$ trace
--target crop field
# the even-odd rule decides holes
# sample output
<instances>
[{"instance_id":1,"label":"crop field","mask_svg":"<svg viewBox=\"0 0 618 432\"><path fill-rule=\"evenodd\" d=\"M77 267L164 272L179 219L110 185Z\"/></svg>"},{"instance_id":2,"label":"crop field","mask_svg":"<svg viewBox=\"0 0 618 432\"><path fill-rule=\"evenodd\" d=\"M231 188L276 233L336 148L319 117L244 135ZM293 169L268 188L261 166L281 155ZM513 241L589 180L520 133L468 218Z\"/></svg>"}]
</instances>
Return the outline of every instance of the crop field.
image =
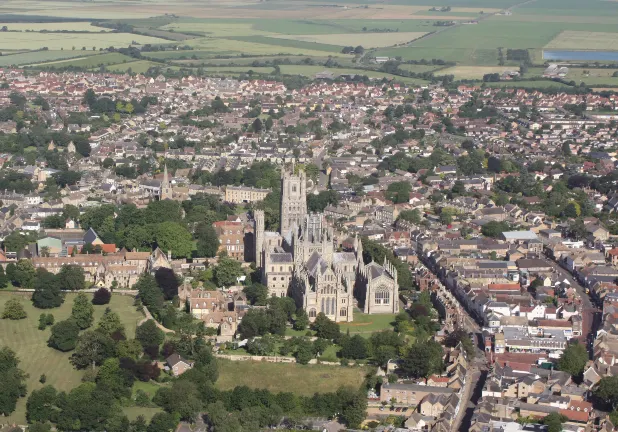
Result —
<instances>
[{"instance_id":1,"label":"crop field","mask_svg":"<svg viewBox=\"0 0 618 432\"><path fill-rule=\"evenodd\" d=\"M109 32L111 29L95 26L88 22L60 22L38 23L14 23L6 22L4 23L0 23L0 27L6 26L9 32L19 31L20 32L30 31L35 32L65 32L63 31L70 32Z\"/></svg>"},{"instance_id":2,"label":"crop field","mask_svg":"<svg viewBox=\"0 0 618 432\"><path fill-rule=\"evenodd\" d=\"M232 361L219 359L219 377L215 386L222 390L230 390L237 386L245 385L251 388L264 388L274 392L292 392L299 395L310 396L317 392L334 392L341 386L347 385L358 386L362 383L366 370L359 367L348 367L317 365L308 365L243 361Z\"/></svg>"},{"instance_id":3,"label":"crop field","mask_svg":"<svg viewBox=\"0 0 618 432\"><path fill-rule=\"evenodd\" d=\"M533 89L538 88L538 89L555 88L569 88L569 86L562 83L549 80L537 81L527 81L524 80L520 81L513 81L493 82L489 82L485 84L490 87L505 88L529 88Z\"/></svg>"},{"instance_id":4,"label":"crop field","mask_svg":"<svg viewBox=\"0 0 618 432\"><path fill-rule=\"evenodd\" d=\"M338 55L344 55L331 51L324 51L316 49L312 49L296 46L284 46L267 44L236 40L226 39L200 38L202 39L194 39L183 42L199 50L207 50L217 54L211 56L227 54L225 55L266 55L287 54L311 56Z\"/></svg>"},{"instance_id":5,"label":"crop field","mask_svg":"<svg viewBox=\"0 0 618 432\"><path fill-rule=\"evenodd\" d=\"M34 51L0 56L0 66L22 65L66 59L89 56L98 54L98 52L88 51L73 51L69 50L63 51L54 51L51 50L47 51Z\"/></svg>"},{"instance_id":6,"label":"crop field","mask_svg":"<svg viewBox=\"0 0 618 432\"><path fill-rule=\"evenodd\" d=\"M334 45L355 46L360 45L366 48L374 48L390 46L410 42L423 36L427 33L421 32L393 32L391 33L355 33L339 34L315 35L276 36L276 37L308 42Z\"/></svg>"},{"instance_id":7,"label":"crop field","mask_svg":"<svg viewBox=\"0 0 618 432\"><path fill-rule=\"evenodd\" d=\"M88 68L92 68L104 65L118 64L120 63L131 62L134 60L130 57L119 53L107 53L103 54L77 58L37 64L30 66L36 66L48 68L61 68L69 66Z\"/></svg>"},{"instance_id":8,"label":"crop field","mask_svg":"<svg viewBox=\"0 0 618 432\"><path fill-rule=\"evenodd\" d=\"M149 68L158 66L160 67L167 68L167 66L162 64L144 60L137 60L139 61L126 62L128 63L115 64L107 66L108 70L119 72L128 72L130 68L132 73L145 73Z\"/></svg>"},{"instance_id":9,"label":"crop field","mask_svg":"<svg viewBox=\"0 0 618 432\"><path fill-rule=\"evenodd\" d=\"M343 47L343 43L339 45L333 44L334 40L328 43L322 43L310 40L294 39L285 36L281 38L261 36L255 35L257 36L239 36L226 38L229 40L262 44L292 48L300 50L309 50L313 51L317 50L326 52L330 52L340 54ZM356 45L361 45L357 43Z\"/></svg>"},{"instance_id":10,"label":"crop field","mask_svg":"<svg viewBox=\"0 0 618 432\"><path fill-rule=\"evenodd\" d=\"M326 68L323 66L301 65L280 65L281 74L296 75L302 75L311 77L318 73L326 71L334 74L335 75L348 74L365 75L371 78L380 78L395 79L395 80L407 83L421 85L427 84L429 82L419 79L400 77L386 73L368 70L341 68Z\"/></svg>"},{"instance_id":11,"label":"crop field","mask_svg":"<svg viewBox=\"0 0 618 432\"><path fill-rule=\"evenodd\" d=\"M503 66L458 66L440 70L439 75L454 75L455 79L474 79L478 80L482 79L485 74L497 73L501 74L506 71L513 70L518 70L518 68Z\"/></svg>"},{"instance_id":12,"label":"crop field","mask_svg":"<svg viewBox=\"0 0 618 432\"><path fill-rule=\"evenodd\" d=\"M558 36L545 46L545 48L558 49L596 50L618 50L618 33L595 32L573 31L563 31Z\"/></svg>"},{"instance_id":13,"label":"crop field","mask_svg":"<svg viewBox=\"0 0 618 432\"><path fill-rule=\"evenodd\" d=\"M55 386L58 390L69 390L79 384L83 373L73 368L69 361L70 353L63 353L46 346L51 331L49 328L43 331L37 329L39 315L44 312L53 314L56 322L66 319L70 316L74 295L68 294L63 305L58 308L43 310L34 308L28 299L20 296L23 300L23 304L28 316L23 320L13 321L5 319L0 320L0 346L7 346L15 351L20 360L20 366L29 376L27 382L28 392L43 387L39 382L40 374L45 373L47 377L47 384ZM127 337L134 337L137 323L144 317L133 308L133 298L129 296L114 295L109 305L101 306L95 306L95 326L107 306L118 313L126 329ZM19 424L25 424L25 412L26 398L19 399L17 410L9 418L9 422L15 422ZM3 310L7 300L19 295L10 293L0 293L0 310Z\"/></svg>"},{"instance_id":14,"label":"crop field","mask_svg":"<svg viewBox=\"0 0 618 432\"><path fill-rule=\"evenodd\" d=\"M61 33L12 32L5 32L0 39L0 49L8 48L11 49L28 49L32 50L46 47L52 50L78 50L84 47L89 50L102 48L127 46L134 42L137 44L146 44L169 43L166 40L152 37L126 33L113 33L90 34L78 33L80 34Z\"/></svg>"}]
</instances>

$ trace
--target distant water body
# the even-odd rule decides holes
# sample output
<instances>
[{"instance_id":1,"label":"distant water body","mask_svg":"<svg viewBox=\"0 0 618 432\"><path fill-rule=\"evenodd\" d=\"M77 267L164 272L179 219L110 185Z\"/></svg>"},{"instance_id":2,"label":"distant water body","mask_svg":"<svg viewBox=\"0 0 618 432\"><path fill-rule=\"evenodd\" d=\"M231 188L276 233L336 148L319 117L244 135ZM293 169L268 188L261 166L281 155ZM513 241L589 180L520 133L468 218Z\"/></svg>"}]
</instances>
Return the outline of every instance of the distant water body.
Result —
<instances>
[{"instance_id":1,"label":"distant water body","mask_svg":"<svg viewBox=\"0 0 618 432\"><path fill-rule=\"evenodd\" d=\"M554 50L543 50L543 56L544 60L586 61L618 61L618 51L576 51Z\"/></svg>"}]
</instances>

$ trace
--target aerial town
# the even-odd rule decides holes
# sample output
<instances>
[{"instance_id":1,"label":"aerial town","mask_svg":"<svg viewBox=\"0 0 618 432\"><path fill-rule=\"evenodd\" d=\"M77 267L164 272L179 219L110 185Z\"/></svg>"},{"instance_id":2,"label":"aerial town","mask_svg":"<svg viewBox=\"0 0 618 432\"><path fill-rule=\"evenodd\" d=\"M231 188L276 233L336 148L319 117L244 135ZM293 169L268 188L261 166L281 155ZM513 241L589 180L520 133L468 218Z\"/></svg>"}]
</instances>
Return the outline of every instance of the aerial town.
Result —
<instances>
[{"instance_id":1,"label":"aerial town","mask_svg":"<svg viewBox=\"0 0 618 432\"><path fill-rule=\"evenodd\" d=\"M416 87L379 79L319 77L296 89L275 81L196 77L173 78L88 72L33 72L0 68L0 382L0 431L258 431L267 429L337 431L614 431L618 425L618 96L611 92L508 89L448 83Z\"/></svg>"}]
</instances>

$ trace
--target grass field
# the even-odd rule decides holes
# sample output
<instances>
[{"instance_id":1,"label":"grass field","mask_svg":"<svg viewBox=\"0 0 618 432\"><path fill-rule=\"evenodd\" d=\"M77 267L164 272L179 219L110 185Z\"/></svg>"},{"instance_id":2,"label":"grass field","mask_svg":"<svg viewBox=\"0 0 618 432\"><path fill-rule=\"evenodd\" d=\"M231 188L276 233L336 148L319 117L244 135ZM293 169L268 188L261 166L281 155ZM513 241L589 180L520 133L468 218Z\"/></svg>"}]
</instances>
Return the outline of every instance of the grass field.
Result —
<instances>
[{"instance_id":1,"label":"grass field","mask_svg":"<svg viewBox=\"0 0 618 432\"><path fill-rule=\"evenodd\" d=\"M618 50L618 33L593 32L573 31L564 31L544 47L550 49L566 49L589 50Z\"/></svg>"},{"instance_id":2,"label":"grass field","mask_svg":"<svg viewBox=\"0 0 618 432\"><path fill-rule=\"evenodd\" d=\"M144 60L134 61L125 63L108 65L107 68L109 70L119 72L128 72L130 68L132 73L145 73L149 68L158 66L160 67L167 68L167 66L162 64Z\"/></svg>"},{"instance_id":3,"label":"grass field","mask_svg":"<svg viewBox=\"0 0 618 432\"><path fill-rule=\"evenodd\" d=\"M394 32L392 33L355 33L339 34L315 35L276 36L280 38L287 38L302 41L316 43L337 45L350 46L356 46L360 45L366 48L372 48L385 47L410 42L424 36L427 32Z\"/></svg>"},{"instance_id":4,"label":"grass field","mask_svg":"<svg viewBox=\"0 0 618 432\"><path fill-rule=\"evenodd\" d=\"M168 43L170 42L163 39L126 33L109 33L89 34L79 33L77 34L65 33L9 32L1 34L0 43L0 49L39 49L46 47L52 50L79 50L84 47L88 50L103 48L107 48L111 46L118 47L126 47L134 42L137 44L147 44Z\"/></svg>"},{"instance_id":5,"label":"grass field","mask_svg":"<svg viewBox=\"0 0 618 432\"><path fill-rule=\"evenodd\" d=\"M388 329L392 330L396 314L376 314L372 315L364 314L356 310L354 312L354 321L350 323L341 323L340 326L341 331L345 333L349 330L350 334L359 334L369 336L371 333Z\"/></svg>"},{"instance_id":6,"label":"grass field","mask_svg":"<svg viewBox=\"0 0 618 432\"><path fill-rule=\"evenodd\" d=\"M0 66L23 65L32 64L42 62L49 62L58 60L83 57L98 54L98 52L88 51L50 51L41 51L27 52L0 56Z\"/></svg>"},{"instance_id":7,"label":"grass field","mask_svg":"<svg viewBox=\"0 0 618 432\"><path fill-rule=\"evenodd\" d=\"M562 83L549 80L539 81L527 81L523 80L521 81L507 81L486 83L486 85L490 87L519 88L537 88L541 89L548 88L569 88L570 86Z\"/></svg>"},{"instance_id":8,"label":"grass field","mask_svg":"<svg viewBox=\"0 0 618 432\"><path fill-rule=\"evenodd\" d=\"M103 65L117 64L125 62L130 62L134 60L130 57L119 53L104 53L106 54L94 55L83 58L67 59L53 62L41 63L35 65L35 66L55 68L61 68L71 66L87 68L91 68Z\"/></svg>"},{"instance_id":9,"label":"grass field","mask_svg":"<svg viewBox=\"0 0 618 432\"><path fill-rule=\"evenodd\" d=\"M311 365L240 361L219 360L219 365L220 371L216 386L223 390L230 390L237 386L245 385L252 388L265 388L274 392L292 392L296 394L308 396L318 392L334 392L341 386L351 386L358 387L362 383L366 370L362 368L346 368L337 366Z\"/></svg>"},{"instance_id":10,"label":"grass field","mask_svg":"<svg viewBox=\"0 0 618 432\"><path fill-rule=\"evenodd\" d=\"M112 30L104 27L95 26L87 22L61 22L39 23L15 23L8 22L4 23L0 23L0 27L7 26L9 32L18 31L30 31L37 32L46 31L55 32L59 31L80 32L108 32Z\"/></svg>"},{"instance_id":11,"label":"grass field","mask_svg":"<svg viewBox=\"0 0 618 432\"><path fill-rule=\"evenodd\" d=\"M301 65L280 65L281 74L296 75L302 75L311 77L320 72L327 71L331 72L336 75L339 74L350 74L365 75L371 78L382 78L393 79L397 81L421 85L427 84L429 82L419 79L401 77L381 72L357 69L339 68L326 68L323 66Z\"/></svg>"},{"instance_id":12,"label":"grass field","mask_svg":"<svg viewBox=\"0 0 618 432\"><path fill-rule=\"evenodd\" d=\"M39 382L40 375L44 373L47 377L47 384L53 385L60 390L69 390L79 384L83 373L73 368L69 361L70 353L62 353L46 346L51 331L49 328L43 331L38 330L38 318L41 313L53 313L56 322L66 319L70 316L74 295L68 294L63 305L57 309L43 310L34 308L29 300L23 297L23 305L28 315L26 319L17 321L5 320L0 320L0 346L7 346L14 350L21 361L20 366L29 376L27 382L28 392L43 387ZM133 308L133 298L129 296L114 295L109 305L110 308L118 313L122 322L125 326L128 337L134 337L137 323L144 317ZM20 399L17 410L9 417L9 421L24 425L26 399ZM3 310L7 300L18 295L9 293L0 293L0 310ZM95 326L102 315L107 306L95 306Z\"/></svg>"},{"instance_id":13,"label":"grass field","mask_svg":"<svg viewBox=\"0 0 618 432\"><path fill-rule=\"evenodd\" d=\"M455 79L482 79L485 74L497 73L501 74L508 70L517 70L518 68L503 66L458 66L440 70L439 75L454 75Z\"/></svg>"}]
</instances>

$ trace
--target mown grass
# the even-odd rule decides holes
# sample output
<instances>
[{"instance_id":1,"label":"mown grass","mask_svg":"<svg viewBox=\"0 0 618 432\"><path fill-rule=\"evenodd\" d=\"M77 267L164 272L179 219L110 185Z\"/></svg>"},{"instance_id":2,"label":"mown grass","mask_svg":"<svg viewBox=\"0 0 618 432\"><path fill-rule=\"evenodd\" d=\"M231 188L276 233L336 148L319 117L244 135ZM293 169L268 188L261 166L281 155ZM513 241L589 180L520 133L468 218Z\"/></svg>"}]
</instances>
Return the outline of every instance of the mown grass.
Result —
<instances>
[{"instance_id":1,"label":"mown grass","mask_svg":"<svg viewBox=\"0 0 618 432\"><path fill-rule=\"evenodd\" d=\"M317 365L307 365L243 361L232 361L219 359L219 366L220 371L216 386L223 390L230 390L237 386L245 385L251 388L264 388L274 392L291 392L299 395L310 396L317 392L322 393L335 391L342 386L348 386L359 387L363 380L367 369L359 367L348 367Z\"/></svg>"},{"instance_id":2,"label":"mown grass","mask_svg":"<svg viewBox=\"0 0 618 432\"><path fill-rule=\"evenodd\" d=\"M0 346L7 346L15 351L20 361L20 366L29 376L27 383L28 393L44 386L38 381L42 373L46 375L46 385L52 385L59 390L67 391L79 385L83 372L75 369L69 362L70 353L64 353L48 347L47 343L51 330L38 330L38 320L41 313L53 313L56 322L67 319L70 315L75 294L68 294L63 305L58 308L45 310L36 309L28 298L20 294L2 292L0 296L0 311L4 310L4 304L11 298L21 298L28 317L23 320L12 321L7 319L0 319ZM133 306L133 298L129 296L113 295L110 304L106 306L95 306L95 327L107 306L119 314L120 318L126 329L127 337L134 337L137 324L143 317ZM17 410L7 419L12 423L24 424L25 416L26 398L21 398L18 403Z\"/></svg>"},{"instance_id":3,"label":"mown grass","mask_svg":"<svg viewBox=\"0 0 618 432\"><path fill-rule=\"evenodd\" d=\"M373 333L384 330L392 330L393 326L392 324L395 320L396 314L365 314L355 310L353 317L354 321L349 323L340 323L340 330L345 333L349 330L350 334L359 334L369 336Z\"/></svg>"}]
</instances>

